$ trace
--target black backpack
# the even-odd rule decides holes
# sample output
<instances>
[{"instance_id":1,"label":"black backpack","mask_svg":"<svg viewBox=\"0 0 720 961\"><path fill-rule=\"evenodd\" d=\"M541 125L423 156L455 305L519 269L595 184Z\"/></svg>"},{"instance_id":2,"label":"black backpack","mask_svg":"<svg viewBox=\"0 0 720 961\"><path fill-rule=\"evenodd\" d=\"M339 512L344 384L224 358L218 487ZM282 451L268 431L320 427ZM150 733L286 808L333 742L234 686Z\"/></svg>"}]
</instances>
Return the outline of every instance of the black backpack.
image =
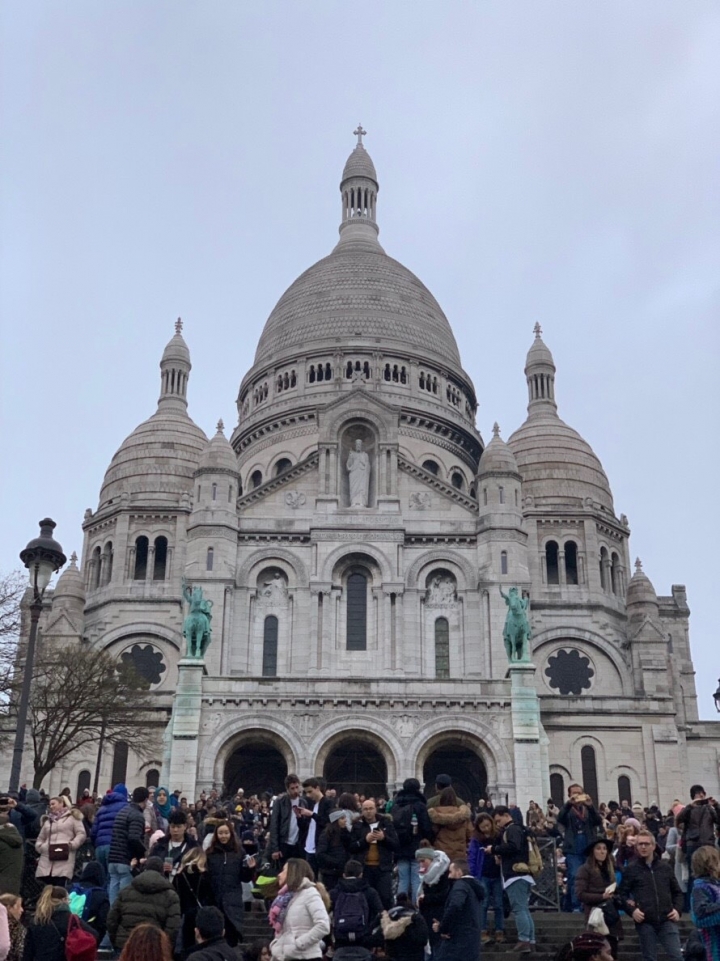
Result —
<instances>
[{"instance_id":1,"label":"black backpack","mask_svg":"<svg viewBox=\"0 0 720 961\"><path fill-rule=\"evenodd\" d=\"M333 932L336 938L351 942L359 941L368 933L369 925L369 907L367 899L361 891L340 891L335 902L333 917Z\"/></svg>"},{"instance_id":2,"label":"black backpack","mask_svg":"<svg viewBox=\"0 0 720 961\"><path fill-rule=\"evenodd\" d=\"M413 837L412 818L415 811L414 804L410 803L399 807L395 806L392 811L393 821L399 840L402 844L409 842Z\"/></svg>"}]
</instances>

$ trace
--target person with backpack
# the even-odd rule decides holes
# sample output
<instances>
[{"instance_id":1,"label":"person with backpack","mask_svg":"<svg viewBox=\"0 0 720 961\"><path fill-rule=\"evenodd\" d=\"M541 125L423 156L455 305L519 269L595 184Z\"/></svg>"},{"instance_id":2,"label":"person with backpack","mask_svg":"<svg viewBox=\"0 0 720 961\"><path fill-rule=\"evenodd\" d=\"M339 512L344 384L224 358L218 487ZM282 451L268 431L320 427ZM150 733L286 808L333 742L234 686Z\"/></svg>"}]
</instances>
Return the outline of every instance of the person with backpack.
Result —
<instances>
[{"instance_id":1,"label":"person with backpack","mask_svg":"<svg viewBox=\"0 0 720 961\"><path fill-rule=\"evenodd\" d=\"M497 834L496 840L486 848L486 854L500 857L503 887L508 897L517 928L518 936L517 950L521 953L531 953L535 946L535 933L534 924L529 909L530 892L535 883L529 868L530 856L530 847L528 833L525 828L515 822L509 809L504 806L496 806L494 810L494 822Z\"/></svg>"},{"instance_id":2,"label":"person with backpack","mask_svg":"<svg viewBox=\"0 0 720 961\"><path fill-rule=\"evenodd\" d=\"M106 887L106 880L104 871L100 863L96 861L90 861L84 866L80 879L72 885L69 891L69 902L71 912L89 924L96 931L100 942L104 937L106 932L107 918L110 907Z\"/></svg>"},{"instance_id":3,"label":"person with backpack","mask_svg":"<svg viewBox=\"0 0 720 961\"><path fill-rule=\"evenodd\" d=\"M398 873L398 893L405 893L409 895L412 903L416 905L420 887L419 864L415 858L415 854L424 841L433 837L433 826L429 816L426 800L421 791L420 782L414 778L408 778L403 783L402 791L397 792L392 809L392 817L399 843L396 855L396 862Z\"/></svg>"},{"instance_id":4,"label":"person with backpack","mask_svg":"<svg viewBox=\"0 0 720 961\"><path fill-rule=\"evenodd\" d=\"M66 889L60 886L47 885L43 890L38 900L32 924L28 928L25 939L23 961L95 961L97 954L97 937L92 927L71 913Z\"/></svg>"},{"instance_id":5,"label":"person with backpack","mask_svg":"<svg viewBox=\"0 0 720 961\"><path fill-rule=\"evenodd\" d=\"M384 939L385 954L389 961L424 961L425 948L429 935L427 926L422 916L413 906L407 893L401 892L397 894L397 904L388 912L383 912L381 916L381 926Z\"/></svg>"},{"instance_id":6,"label":"person with backpack","mask_svg":"<svg viewBox=\"0 0 720 961\"><path fill-rule=\"evenodd\" d=\"M441 954L442 961L480 961L482 918L481 906L484 899L484 891L479 881L471 875L467 859L455 859L450 863L449 874L452 884L442 918L434 923L434 930L440 934L442 947Z\"/></svg>"},{"instance_id":7,"label":"person with backpack","mask_svg":"<svg viewBox=\"0 0 720 961\"><path fill-rule=\"evenodd\" d=\"M379 895L363 877L363 867L357 860L349 860L345 865L343 876L331 893L333 924L332 931L336 946L355 945L367 947L373 930L378 922L383 909L383 905Z\"/></svg>"}]
</instances>

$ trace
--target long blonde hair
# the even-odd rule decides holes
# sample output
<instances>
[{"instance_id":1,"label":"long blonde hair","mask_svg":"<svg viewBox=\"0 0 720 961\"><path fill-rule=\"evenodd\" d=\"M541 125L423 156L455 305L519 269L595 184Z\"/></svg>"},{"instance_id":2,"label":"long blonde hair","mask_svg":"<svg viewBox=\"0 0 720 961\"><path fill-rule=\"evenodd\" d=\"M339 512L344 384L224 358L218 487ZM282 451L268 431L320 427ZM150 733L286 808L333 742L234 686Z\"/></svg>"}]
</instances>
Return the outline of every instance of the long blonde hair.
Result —
<instances>
[{"instance_id":1,"label":"long blonde hair","mask_svg":"<svg viewBox=\"0 0 720 961\"><path fill-rule=\"evenodd\" d=\"M34 916L34 922L41 925L50 923L52 918L53 911L63 903L67 903L68 897L67 891L63 888L58 886L48 885L44 888L38 900Z\"/></svg>"},{"instance_id":2,"label":"long blonde hair","mask_svg":"<svg viewBox=\"0 0 720 961\"><path fill-rule=\"evenodd\" d=\"M206 853L201 847L197 846L190 849L183 855L181 862L180 871L187 871L191 873L194 871L203 872L207 870L207 858Z\"/></svg>"}]
</instances>

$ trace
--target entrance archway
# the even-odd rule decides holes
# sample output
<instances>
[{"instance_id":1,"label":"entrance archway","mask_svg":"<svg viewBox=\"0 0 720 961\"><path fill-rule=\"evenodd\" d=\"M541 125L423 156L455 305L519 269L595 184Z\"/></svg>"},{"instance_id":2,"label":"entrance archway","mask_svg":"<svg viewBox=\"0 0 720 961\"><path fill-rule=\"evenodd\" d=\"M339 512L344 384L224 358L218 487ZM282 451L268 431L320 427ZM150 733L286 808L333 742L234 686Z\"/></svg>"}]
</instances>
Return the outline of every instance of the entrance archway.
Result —
<instances>
[{"instance_id":1,"label":"entrance archway","mask_svg":"<svg viewBox=\"0 0 720 961\"><path fill-rule=\"evenodd\" d=\"M425 783L425 791L427 798L435 794L435 778L441 774L447 774L452 778L453 786L459 798L474 804L479 799L486 796L487 782L487 771L482 759L477 753L459 740L448 739L437 746L427 758L423 766L423 779Z\"/></svg>"},{"instance_id":2,"label":"entrance archway","mask_svg":"<svg viewBox=\"0 0 720 961\"><path fill-rule=\"evenodd\" d=\"M288 773L287 761L278 748L268 743L250 741L239 746L228 758L225 765L224 783L227 793L232 794L242 787L246 796L253 794L260 794L270 791L273 795L285 791L284 780Z\"/></svg>"},{"instance_id":3,"label":"entrance archway","mask_svg":"<svg viewBox=\"0 0 720 961\"><path fill-rule=\"evenodd\" d=\"M378 749L371 741L354 736L342 740L333 747L325 760L323 774L330 787L336 788L338 795L345 791L363 794L368 797L387 796L387 762Z\"/></svg>"}]
</instances>

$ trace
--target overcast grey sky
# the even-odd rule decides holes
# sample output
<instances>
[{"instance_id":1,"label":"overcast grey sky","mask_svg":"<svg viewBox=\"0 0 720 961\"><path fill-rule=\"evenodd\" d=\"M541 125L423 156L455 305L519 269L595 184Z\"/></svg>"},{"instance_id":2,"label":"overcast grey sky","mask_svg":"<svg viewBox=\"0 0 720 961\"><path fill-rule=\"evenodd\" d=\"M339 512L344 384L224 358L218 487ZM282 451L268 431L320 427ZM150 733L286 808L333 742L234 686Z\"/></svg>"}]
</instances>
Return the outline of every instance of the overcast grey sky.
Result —
<instances>
[{"instance_id":1,"label":"overcast grey sky","mask_svg":"<svg viewBox=\"0 0 720 961\"><path fill-rule=\"evenodd\" d=\"M506 438L525 415L524 358L538 320L558 366L556 386L561 416L592 444L610 477L617 512L628 513L632 548L661 594L675 582L687 584L702 715L714 715L711 696L720 673L717 616L718 344L720 7L704 0L567 0L301 2L72 0L68 3L8 0L1 10L1 264L3 447L0 571L17 566L17 554L49 512L66 551L80 550L83 509L95 506L104 470L124 437L156 408L159 356L181 314L194 365L189 387L191 416L208 432L220 416L234 427L237 390L269 311L292 279L333 247L340 216L338 182L359 119L382 186L377 207L383 246L428 284L448 316L479 397L478 425L487 441L496 418Z\"/></svg>"}]
</instances>

